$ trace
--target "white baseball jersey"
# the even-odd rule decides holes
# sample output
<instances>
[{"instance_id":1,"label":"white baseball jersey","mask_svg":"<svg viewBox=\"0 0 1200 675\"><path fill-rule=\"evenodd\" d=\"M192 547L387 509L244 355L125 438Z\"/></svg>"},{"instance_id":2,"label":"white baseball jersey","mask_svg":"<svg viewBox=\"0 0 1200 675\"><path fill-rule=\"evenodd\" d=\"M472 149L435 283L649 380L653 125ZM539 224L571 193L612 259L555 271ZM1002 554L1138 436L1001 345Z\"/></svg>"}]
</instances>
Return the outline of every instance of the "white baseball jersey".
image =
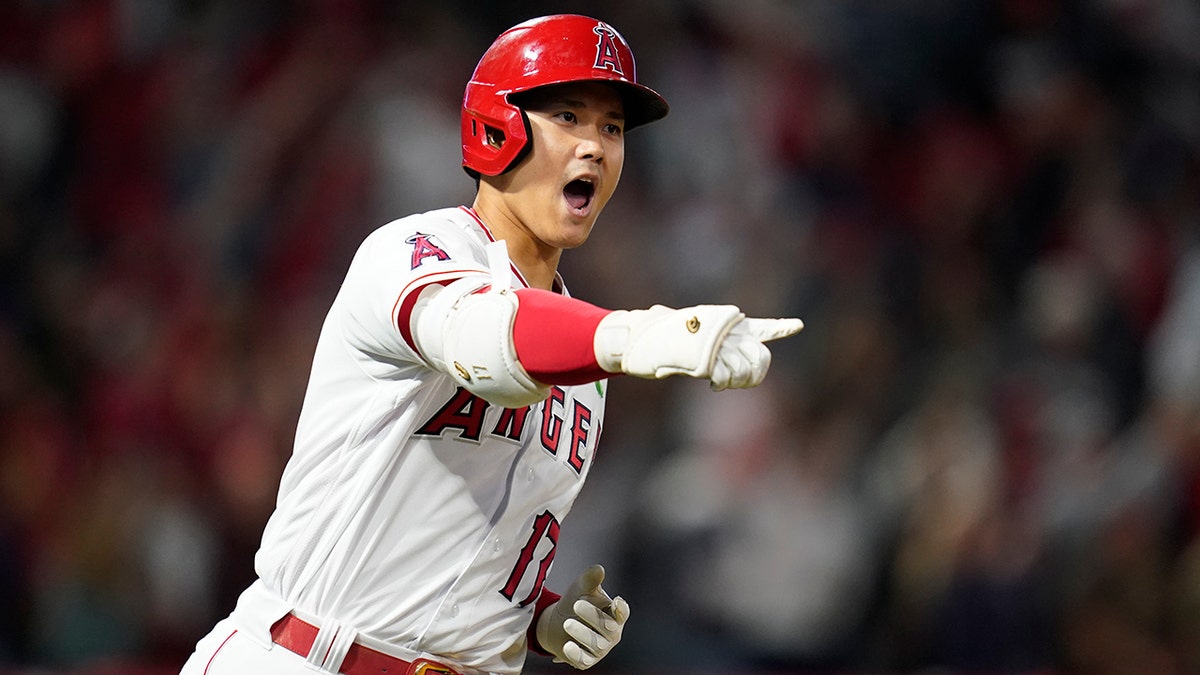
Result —
<instances>
[{"instance_id":1,"label":"white baseball jersey","mask_svg":"<svg viewBox=\"0 0 1200 675\"><path fill-rule=\"evenodd\" d=\"M425 364L415 349L409 319L420 290L473 274L488 275L485 248L493 236L471 209L460 207L415 215L391 222L369 235L358 250L321 330L291 458L283 474L277 506L267 525L254 565L262 581L296 610L351 626L372 641L405 652L429 653L467 671L517 673L524 664L526 631L554 555L559 530L590 469L602 427L606 382L554 387L548 400L522 409L504 409L477 398ZM512 287L528 286L514 267Z\"/></svg>"}]
</instances>

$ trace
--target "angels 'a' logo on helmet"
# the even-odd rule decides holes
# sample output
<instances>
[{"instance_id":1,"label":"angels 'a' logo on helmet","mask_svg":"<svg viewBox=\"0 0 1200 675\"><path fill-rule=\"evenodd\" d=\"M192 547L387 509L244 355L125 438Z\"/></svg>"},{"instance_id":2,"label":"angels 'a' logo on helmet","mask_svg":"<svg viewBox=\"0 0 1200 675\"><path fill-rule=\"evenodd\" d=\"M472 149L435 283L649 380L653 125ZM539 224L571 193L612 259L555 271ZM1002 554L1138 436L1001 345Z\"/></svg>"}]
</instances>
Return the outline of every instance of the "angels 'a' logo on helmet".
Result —
<instances>
[{"instance_id":1,"label":"angels 'a' logo on helmet","mask_svg":"<svg viewBox=\"0 0 1200 675\"><path fill-rule=\"evenodd\" d=\"M594 64L595 68L607 69L619 75L625 75L620 61L615 40L615 34L612 28L601 22L592 29L599 37L596 47L596 58Z\"/></svg>"}]
</instances>

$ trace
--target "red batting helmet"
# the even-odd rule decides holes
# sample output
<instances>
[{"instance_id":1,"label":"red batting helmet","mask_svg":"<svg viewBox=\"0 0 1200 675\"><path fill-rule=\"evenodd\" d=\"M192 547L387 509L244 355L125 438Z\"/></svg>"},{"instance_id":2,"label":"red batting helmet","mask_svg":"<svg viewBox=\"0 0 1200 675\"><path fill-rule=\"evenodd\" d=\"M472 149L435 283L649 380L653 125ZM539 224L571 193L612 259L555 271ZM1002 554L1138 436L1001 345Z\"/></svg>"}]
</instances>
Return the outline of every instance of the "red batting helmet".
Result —
<instances>
[{"instance_id":1,"label":"red batting helmet","mask_svg":"<svg viewBox=\"0 0 1200 675\"><path fill-rule=\"evenodd\" d=\"M626 130L660 119L668 113L668 104L657 92L637 82L634 58L628 43L617 31L602 21L580 15L553 15L527 21L502 33L483 55L466 87L463 101L461 135L464 169L487 175L499 175L514 166L529 148L527 121L521 109L509 100L509 95L548 85L580 81L601 81L615 83L623 96Z\"/></svg>"}]
</instances>

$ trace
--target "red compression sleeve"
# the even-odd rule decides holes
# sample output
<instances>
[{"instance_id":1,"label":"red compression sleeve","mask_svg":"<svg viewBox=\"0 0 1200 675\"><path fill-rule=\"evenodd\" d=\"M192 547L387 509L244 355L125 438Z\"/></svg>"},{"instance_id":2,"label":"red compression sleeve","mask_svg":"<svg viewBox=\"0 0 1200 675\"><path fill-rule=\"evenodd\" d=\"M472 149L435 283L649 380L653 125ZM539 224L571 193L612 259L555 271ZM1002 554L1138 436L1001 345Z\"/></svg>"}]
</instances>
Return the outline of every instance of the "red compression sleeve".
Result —
<instances>
[{"instance_id":1,"label":"red compression sleeve","mask_svg":"<svg viewBox=\"0 0 1200 675\"><path fill-rule=\"evenodd\" d=\"M518 359L531 377L544 384L577 385L604 379L612 374L601 369L595 358L594 339L597 325L610 311L583 301L538 289L521 289L516 291L519 301L513 329L513 339Z\"/></svg>"}]
</instances>

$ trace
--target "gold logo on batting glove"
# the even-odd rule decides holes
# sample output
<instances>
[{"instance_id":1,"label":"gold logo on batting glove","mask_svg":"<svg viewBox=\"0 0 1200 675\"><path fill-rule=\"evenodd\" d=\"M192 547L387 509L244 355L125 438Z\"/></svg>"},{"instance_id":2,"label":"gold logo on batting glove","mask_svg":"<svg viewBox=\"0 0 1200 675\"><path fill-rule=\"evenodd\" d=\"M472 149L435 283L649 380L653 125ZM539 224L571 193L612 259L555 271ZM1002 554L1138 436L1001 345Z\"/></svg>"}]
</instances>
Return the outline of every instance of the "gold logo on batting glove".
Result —
<instances>
[{"instance_id":1,"label":"gold logo on batting glove","mask_svg":"<svg viewBox=\"0 0 1200 675\"><path fill-rule=\"evenodd\" d=\"M686 323L686 328L688 332L693 334L698 332L700 328L700 321L697 316L692 316Z\"/></svg>"}]
</instances>

